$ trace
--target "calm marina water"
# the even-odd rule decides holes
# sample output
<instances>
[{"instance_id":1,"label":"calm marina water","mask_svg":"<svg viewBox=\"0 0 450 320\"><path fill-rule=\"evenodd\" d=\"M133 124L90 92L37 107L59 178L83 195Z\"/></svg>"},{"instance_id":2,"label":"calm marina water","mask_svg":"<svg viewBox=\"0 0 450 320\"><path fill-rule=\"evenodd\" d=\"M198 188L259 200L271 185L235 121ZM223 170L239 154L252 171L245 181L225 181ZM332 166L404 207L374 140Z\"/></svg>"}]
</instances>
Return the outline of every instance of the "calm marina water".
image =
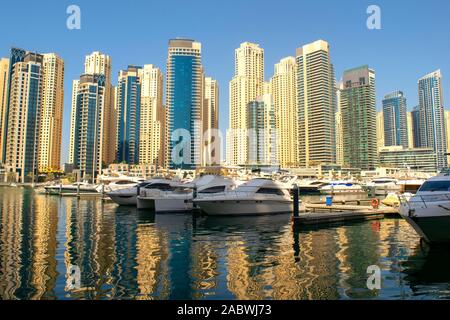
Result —
<instances>
[{"instance_id":1,"label":"calm marina water","mask_svg":"<svg viewBox=\"0 0 450 320\"><path fill-rule=\"evenodd\" d=\"M172 214L156 215L150 212L143 212L94 199L61 198L36 194L31 189L2 187L0 191L0 299L439 299L450 298L450 249L421 247L418 237L405 221L398 219L388 219L317 229L293 230L289 215L258 217L226 218L199 217L195 218L188 214ZM368 275L366 271L369 265L377 265L381 268L382 284L381 290L370 291L366 285ZM72 291L66 286L68 268L79 267L81 288Z\"/></svg>"}]
</instances>

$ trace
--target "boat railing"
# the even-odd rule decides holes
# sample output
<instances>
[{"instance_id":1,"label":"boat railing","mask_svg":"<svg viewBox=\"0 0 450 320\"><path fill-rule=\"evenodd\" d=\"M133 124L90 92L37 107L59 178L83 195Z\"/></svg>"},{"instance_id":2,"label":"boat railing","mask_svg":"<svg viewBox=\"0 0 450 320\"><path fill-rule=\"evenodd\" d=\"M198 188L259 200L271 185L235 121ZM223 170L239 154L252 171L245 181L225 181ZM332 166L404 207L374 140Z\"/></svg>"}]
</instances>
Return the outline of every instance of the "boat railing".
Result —
<instances>
[{"instance_id":1,"label":"boat railing","mask_svg":"<svg viewBox=\"0 0 450 320\"><path fill-rule=\"evenodd\" d=\"M450 201L450 195L445 194L442 194L438 195L415 195L408 199L405 195L399 195L400 203L408 206L409 207L417 207L417 204L421 204L426 208L428 208L427 203L433 203L437 202Z\"/></svg>"}]
</instances>

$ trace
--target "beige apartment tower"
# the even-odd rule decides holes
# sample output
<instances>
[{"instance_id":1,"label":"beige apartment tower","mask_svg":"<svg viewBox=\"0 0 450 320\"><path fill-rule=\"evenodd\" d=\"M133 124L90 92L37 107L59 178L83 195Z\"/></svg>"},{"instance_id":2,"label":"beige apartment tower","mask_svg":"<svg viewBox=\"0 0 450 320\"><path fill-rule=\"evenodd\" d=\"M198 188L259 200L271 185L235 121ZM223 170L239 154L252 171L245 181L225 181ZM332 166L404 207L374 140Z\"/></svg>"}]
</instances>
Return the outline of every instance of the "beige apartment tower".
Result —
<instances>
[{"instance_id":1,"label":"beige apartment tower","mask_svg":"<svg viewBox=\"0 0 450 320\"><path fill-rule=\"evenodd\" d=\"M342 123L341 100L341 96L343 88L342 82L337 83L335 88L336 92L336 104L335 123L336 145L336 164L343 166L344 164L344 155L343 132Z\"/></svg>"},{"instance_id":2,"label":"beige apartment tower","mask_svg":"<svg viewBox=\"0 0 450 320\"><path fill-rule=\"evenodd\" d=\"M446 133L447 140L446 145L448 155L447 156L447 163L450 164L450 110L445 110L444 113Z\"/></svg>"},{"instance_id":3,"label":"beige apartment tower","mask_svg":"<svg viewBox=\"0 0 450 320\"><path fill-rule=\"evenodd\" d=\"M264 50L257 44L248 42L244 42L235 51L235 70L233 79L230 82L229 94L230 100L229 130L227 133L227 162L231 165L245 165L248 161L248 152L247 147L248 143L248 139L246 131L247 127L247 109L248 103L263 95L265 86L264 83Z\"/></svg>"},{"instance_id":4,"label":"beige apartment tower","mask_svg":"<svg viewBox=\"0 0 450 320\"><path fill-rule=\"evenodd\" d=\"M63 105L64 107L64 61L55 54L51 53L43 55L43 90L41 110L41 118L39 140L38 162L40 172L45 172L60 171L60 166L62 135Z\"/></svg>"},{"instance_id":5,"label":"beige apartment tower","mask_svg":"<svg viewBox=\"0 0 450 320\"><path fill-rule=\"evenodd\" d=\"M279 164L284 168L294 167L298 166L298 133L297 118L298 114L296 88L297 67L295 57L286 57L275 65L274 75L270 82L270 93L272 94L275 113L277 137Z\"/></svg>"},{"instance_id":6,"label":"beige apartment tower","mask_svg":"<svg viewBox=\"0 0 450 320\"><path fill-rule=\"evenodd\" d=\"M151 64L147 64L138 72L141 79L141 113L139 155L140 164L150 164L159 167L164 167L165 151L165 109L163 105L163 76L160 69Z\"/></svg>"},{"instance_id":7,"label":"beige apartment tower","mask_svg":"<svg viewBox=\"0 0 450 320\"><path fill-rule=\"evenodd\" d=\"M376 117L376 126L377 144L377 148L378 152L383 148L385 147L384 132L384 116L383 111L379 111L381 112L377 112Z\"/></svg>"},{"instance_id":8,"label":"beige apartment tower","mask_svg":"<svg viewBox=\"0 0 450 320\"><path fill-rule=\"evenodd\" d=\"M204 166L219 165L221 160L220 155L220 138L218 135L219 103L219 89L217 80L210 77L204 77L204 98L202 122L203 122L203 141L204 139L203 148L202 165Z\"/></svg>"},{"instance_id":9,"label":"beige apartment tower","mask_svg":"<svg viewBox=\"0 0 450 320\"><path fill-rule=\"evenodd\" d=\"M6 134L4 131L6 125L7 117L7 100L9 72L9 59L3 57L0 61L0 163L4 163L2 148Z\"/></svg>"},{"instance_id":10,"label":"beige apartment tower","mask_svg":"<svg viewBox=\"0 0 450 320\"><path fill-rule=\"evenodd\" d=\"M90 75L99 74L103 74L105 78L105 104L103 110L101 132L102 130L102 154L103 152L102 158L103 162L107 164L114 162L116 154L116 117L114 105L115 91L114 87L111 84L112 60L110 56L99 52L94 52L85 57L85 68L84 73Z\"/></svg>"},{"instance_id":11,"label":"beige apartment tower","mask_svg":"<svg viewBox=\"0 0 450 320\"><path fill-rule=\"evenodd\" d=\"M328 164L336 162L335 133L334 69L330 59L330 48L328 42L319 40L301 47L296 50L297 69L297 91L298 111L298 131L299 163L299 167L308 167L319 164Z\"/></svg>"}]
</instances>

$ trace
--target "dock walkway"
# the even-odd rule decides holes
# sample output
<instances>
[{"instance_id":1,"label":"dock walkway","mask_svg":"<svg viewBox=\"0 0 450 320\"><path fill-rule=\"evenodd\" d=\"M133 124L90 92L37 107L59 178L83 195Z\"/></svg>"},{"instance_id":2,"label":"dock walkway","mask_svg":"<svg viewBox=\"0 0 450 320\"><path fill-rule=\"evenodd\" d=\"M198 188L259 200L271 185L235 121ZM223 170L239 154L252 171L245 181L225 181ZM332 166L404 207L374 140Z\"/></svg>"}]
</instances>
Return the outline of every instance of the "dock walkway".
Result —
<instances>
[{"instance_id":1,"label":"dock walkway","mask_svg":"<svg viewBox=\"0 0 450 320\"><path fill-rule=\"evenodd\" d=\"M294 222L301 225L306 225L325 224L359 220L383 219L387 216L397 216L399 212L397 208L386 207L382 207L375 209L369 206L359 206L337 205L328 206L316 204L305 204L306 209L311 211L299 213L298 217L293 217Z\"/></svg>"}]
</instances>

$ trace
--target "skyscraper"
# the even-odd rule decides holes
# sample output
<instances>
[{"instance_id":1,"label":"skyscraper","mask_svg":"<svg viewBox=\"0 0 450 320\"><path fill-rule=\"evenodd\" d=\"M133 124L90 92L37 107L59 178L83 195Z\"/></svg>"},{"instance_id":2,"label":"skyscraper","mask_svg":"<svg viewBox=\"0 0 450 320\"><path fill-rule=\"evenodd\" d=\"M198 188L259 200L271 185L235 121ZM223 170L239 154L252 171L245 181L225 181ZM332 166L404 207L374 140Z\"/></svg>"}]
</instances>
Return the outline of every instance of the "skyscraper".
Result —
<instances>
[{"instance_id":1,"label":"skyscraper","mask_svg":"<svg viewBox=\"0 0 450 320\"><path fill-rule=\"evenodd\" d=\"M39 148L38 155L39 169L41 172L48 171L56 171L60 170L62 134L63 108L64 106L64 61L56 54L51 53L43 55L43 87L41 119L39 138Z\"/></svg>"},{"instance_id":2,"label":"skyscraper","mask_svg":"<svg viewBox=\"0 0 450 320\"><path fill-rule=\"evenodd\" d=\"M279 63L275 64L275 69L274 74L270 82L271 86L270 90L272 94L275 111L276 127L278 134L278 146L279 162L282 167L292 167L298 165L298 133L297 120L298 110L297 106L296 85L297 68L295 57L289 57L281 59Z\"/></svg>"},{"instance_id":3,"label":"skyscraper","mask_svg":"<svg viewBox=\"0 0 450 320\"><path fill-rule=\"evenodd\" d=\"M105 105L103 106L101 119L102 141L102 158L105 164L109 164L114 162L116 155L116 143L117 145L116 136L116 117L114 103L115 90L111 83L111 78L112 60L110 56L99 52L94 52L85 57L85 69L84 74L88 74L92 75L97 74L103 74L105 83Z\"/></svg>"},{"instance_id":4,"label":"skyscraper","mask_svg":"<svg viewBox=\"0 0 450 320\"><path fill-rule=\"evenodd\" d=\"M7 117L7 101L9 86L9 60L6 58L2 58L0 61L0 163L4 163L4 154L2 150L2 146L4 145L4 138L6 137L6 133L4 129L6 125Z\"/></svg>"},{"instance_id":5,"label":"skyscraper","mask_svg":"<svg viewBox=\"0 0 450 320\"><path fill-rule=\"evenodd\" d=\"M202 159L202 165L206 166L209 165L216 165L220 164L220 141L215 140L221 138L217 136L218 125L219 113L219 89L217 80L210 77L205 77L204 82L204 96L203 117L204 149Z\"/></svg>"},{"instance_id":6,"label":"skyscraper","mask_svg":"<svg viewBox=\"0 0 450 320\"><path fill-rule=\"evenodd\" d=\"M139 162L142 164L149 164L161 167L164 166L165 152L165 109L163 105L163 76L161 70L153 65L149 64L143 67L140 71L141 83L141 95L140 132L139 155Z\"/></svg>"},{"instance_id":7,"label":"skyscraper","mask_svg":"<svg viewBox=\"0 0 450 320\"><path fill-rule=\"evenodd\" d=\"M417 148L421 147L421 136L420 129L421 131L420 124L420 107L416 105L411 113L411 118L412 124L411 128L413 136L413 148Z\"/></svg>"},{"instance_id":8,"label":"skyscraper","mask_svg":"<svg viewBox=\"0 0 450 320\"><path fill-rule=\"evenodd\" d=\"M276 127L275 118L275 111L271 94L266 94L248 103L247 117L248 141L248 164L253 165L262 166L277 165L278 163Z\"/></svg>"},{"instance_id":9,"label":"skyscraper","mask_svg":"<svg viewBox=\"0 0 450 320\"><path fill-rule=\"evenodd\" d=\"M413 116L413 112L407 112L407 128L408 144L408 148L414 148L414 127Z\"/></svg>"},{"instance_id":10,"label":"skyscraper","mask_svg":"<svg viewBox=\"0 0 450 320\"><path fill-rule=\"evenodd\" d=\"M366 65L345 71L343 78L344 89L342 92L342 112L344 139L343 138L344 152L344 163L352 167L364 170L372 170L376 167L377 161L377 142L376 109L375 86L375 72Z\"/></svg>"},{"instance_id":11,"label":"skyscraper","mask_svg":"<svg viewBox=\"0 0 450 320\"><path fill-rule=\"evenodd\" d=\"M378 151L383 148L385 147L384 128L384 116L382 110L381 112L377 112L376 116L376 120L377 148Z\"/></svg>"},{"instance_id":12,"label":"skyscraper","mask_svg":"<svg viewBox=\"0 0 450 320\"><path fill-rule=\"evenodd\" d=\"M343 88L342 82L337 83L335 88L336 104L335 122L336 122L335 126L336 144L336 164L340 165L344 165L343 141L342 121L341 102L341 95Z\"/></svg>"},{"instance_id":13,"label":"skyscraper","mask_svg":"<svg viewBox=\"0 0 450 320\"><path fill-rule=\"evenodd\" d=\"M116 93L115 111L117 119L117 149L116 160L120 163L124 162L128 164L139 164L140 127L141 123L140 119L141 113L141 81L140 77L141 67L129 66L127 70L121 70L119 74L118 83Z\"/></svg>"},{"instance_id":14,"label":"skyscraper","mask_svg":"<svg viewBox=\"0 0 450 320\"><path fill-rule=\"evenodd\" d=\"M447 158L445 154L447 149L446 142L446 137L444 116L443 95L442 90L441 71L437 70L419 79L418 84L420 118L420 146L434 149L436 153L437 165L438 171L447 166Z\"/></svg>"},{"instance_id":15,"label":"skyscraper","mask_svg":"<svg viewBox=\"0 0 450 320\"><path fill-rule=\"evenodd\" d=\"M83 179L92 180L100 173L103 167L103 158L105 145L103 142L103 130L106 127L102 126L103 120L103 110L107 100L104 74L86 74L81 76L77 86L77 92L73 93L76 99L72 135L71 140L73 144L73 163L76 169L79 169Z\"/></svg>"},{"instance_id":16,"label":"skyscraper","mask_svg":"<svg viewBox=\"0 0 450 320\"><path fill-rule=\"evenodd\" d=\"M247 156L248 156L247 143L248 145L247 129L248 121L247 116L248 112L248 102L253 101L264 93L264 88L269 89L264 84L264 50L257 44L248 42L244 42L235 51L235 67L234 76L230 83L229 99L230 107L229 130L227 133L227 163L234 165L246 165L248 161Z\"/></svg>"},{"instance_id":17,"label":"skyscraper","mask_svg":"<svg viewBox=\"0 0 450 320\"><path fill-rule=\"evenodd\" d=\"M408 147L408 142L406 108L406 99L402 91L396 91L385 96L382 102L383 107L384 123L384 132L385 146L402 146L406 148Z\"/></svg>"},{"instance_id":18,"label":"skyscraper","mask_svg":"<svg viewBox=\"0 0 450 320\"><path fill-rule=\"evenodd\" d=\"M203 69L201 63L201 44L193 40L183 39L169 40L169 45L167 65L166 117L166 160L167 166L171 168L194 169L201 161L201 144L203 132L202 116L203 96Z\"/></svg>"},{"instance_id":19,"label":"skyscraper","mask_svg":"<svg viewBox=\"0 0 450 320\"><path fill-rule=\"evenodd\" d=\"M450 110L446 110L444 111L445 117L446 136L447 138L447 154L448 152L447 159L447 164L449 164L450 162Z\"/></svg>"},{"instance_id":20,"label":"skyscraper","mask_svg":"<svg viewBox=\"0 0 450 320\"><path fill-rule=\"evenodd\" d=\"M7 129L7 133L5 141L6 149L6 155L5 164L7 172L14 174L17 180L21 182L29 182L36 181L38 170L38 155L39 137L43 84L43 55L30 52L14 48L11 51L11 57L10 61L11 67L9 86L10 90L8 109Z\"/></svg>"},{"instance_id":21,"label":"skyscraper","mask_svg":"<svg viewBox=\"0 0 450 320\"><path fill-rule=\"evenodd\" d=\"M296 55L297 65L297 88L298 110L298 131L299 165L302 167L307 167L319 163L336 163L335 136L335 120L334 73L333 66L330 59L330 51L329 44L321 39L312 43L297 49Z\"/></svg>"}]
</instances>

